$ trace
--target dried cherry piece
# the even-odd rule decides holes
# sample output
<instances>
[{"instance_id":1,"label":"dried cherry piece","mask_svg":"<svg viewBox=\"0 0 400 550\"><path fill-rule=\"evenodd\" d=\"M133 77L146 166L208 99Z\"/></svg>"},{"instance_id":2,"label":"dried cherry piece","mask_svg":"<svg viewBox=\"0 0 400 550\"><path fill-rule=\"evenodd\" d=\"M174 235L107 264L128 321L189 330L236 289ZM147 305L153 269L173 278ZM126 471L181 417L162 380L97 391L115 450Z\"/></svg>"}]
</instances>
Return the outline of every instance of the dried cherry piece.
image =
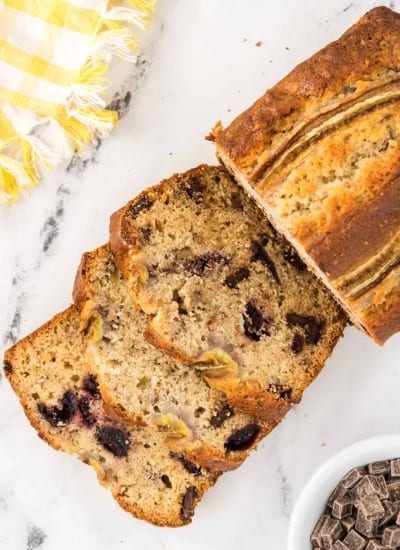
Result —
<instances>
[{"instance_id":1,"label":"dried cherry piece","mask_svg":"<svg viewBox=\"0 0 400 550\"><path fill-rule=\"evenodd\" d=\"M91 414L90 405L90 399L86 396L84 396L79 399L78 403L78 407L82 420L86 426L90 428L94 426L97 421L95 415Z\"/></svg>"},{"instance_id":2,"label":"dried cherry piece","mask_svg":"<svg viewBox=\"0 0 400 550\"><path fill-rule=\"evenodd\" d=\"M243 316L244 330L245 335L251 339L255 341L259 341L263 335L267 336L270 334L269 330L271 319L267 317L264 317L263 312L253 304L250 302L248 302Z\"/></svg>"},{"instance_id":3,"label":"dried cherry piece","mask_svg":"<svg viewBox=\"0 0 400 550\"><path fill-rule=\"evenodd\" d=\"M228 287L232 289L236 289L238 284L249 277L250 273L249 269L245 267L242 267L237 271L230 275L225 279L225 283Z\"/></svg>"},{"instance_id":4,"label":"dried cherry piece","mask_svg":"<svg viewBox=\"0 0 400 550\"><path fill-rule=\"evenodd\" d=\"M185 270L195 275L200 276L204 274L205 269L209 267L213 267L218 265L223 266L229 264L230 260L229 258L219 253L210 251L204 254L196 256L184 263Z\"/></svg>"},{"instance_id":5,"label":"dried cherry piece","mask_svg":"<svg viewBox=\"0 0 400 550\"><path fill-rule=\"evenodd\" d=\"M291 345L292 352L297 355L303 351L305 343L305 339L304 336L298 333L294 333Z\"/></svg>"},{"instance_id":6,"label":"dried cherry piece","mask_svg":"<svg viewBox=\"0 0 400 550\"><path fill-rule=\"evenodd\" d=\"M71 390L67 390L62 397L61 400L60 406L48 406L43 403L38 403L38 409L43 418L53 427L62 426L68 424L78 409L78 399L75 393Z\"/></svg>"},{"instance_id":7,"label":"dried cherry piece","mask_svg":"<svg viewBox=\"0 0 400 550\"><path fill-rule=\"evenodd\" d=\"M210 420L210 425L214 427L220 427L225 421L226 420L231 417L234 413L233 409L230 407L228 403L225 403Z\"/></svg>"},{"instance_id":8,"label":"dried cherry piece","mask_svg":"<svg viewBox=\"0 0 400 550\"><path fill-rule=\"evenodd\" d=\"M98 381L96 375L92 374L88 374L83 378L82 383L82 389L87 392L93 397L98 398L100 398L100 393Z\"/></svg>"},{"instance_id":9,"label":"dried cherry piece","mask_svg":"<svg viewBox=\"0 0 400 550\"><path fill-rule=\"evenodd\" d=\"M245 450L251 447L255 441L260 430L260 427L255 423L249 423L229 436L224 445L227 450L232 451L240 451Z\"/></svg>"},{"instance_id":10,"label":"dried cherry piece","mask_svg":"<svg viewBox=\"0 0 400 550\"><path fill-rule=\"evenodd\" d=\"M295 250L291 247L288 247L283 250L283 255L287 262L299 271L303 271L306 269L306 265L301 259Z\"/></svg>"},{"instance_id":11,"label":"dried cherry piece","mask_svg":"<svg viewBox=\"0 0 400 550\"><path fill-rule=\"evenodd\" d=\"M147 210L153 205L153 200L150 199L146 193L144 196L137 201L131 206L129 207L128 212L128 213L132 219L135 219L142 211Z\"/></svg>"},{"instance_id":12,"label":"dried cherry piece","mask_svg":"<svg viewBox=\"0 0 400 550\"><path fill-rule=\"evenodd\" d=\"M252 261L260 261L269 271L276 282L280 285L280 279L277 272L275 265L261 243L257 241L253 241L252 246L252 250L253 254Z\"/></svg>"},{"instance_id":13,"label":"dried cherry piece","mask_svg":"<svg viewBox=\"0 0 400 550\"><path fill-rule=\"evenodd\" d=\"M181 514L181 518L186 521L192 517L194 513L195 502L198 497L198 492L196 487L190 485L186 491L182 501Z\"/></svg>"},{"instance_id":14,"label":"dried cherry piece","mask_svg":"<svg viewBox=\"0 0 400 550\"><path fill-rule=\"evenodd\" d=\"M99 426L96 430L95 435L97 440L102 446L113 454L118 457L126 457L130 446L130 442L128 436L123 430L109 426Z\"/></svg>"}]
</instances>

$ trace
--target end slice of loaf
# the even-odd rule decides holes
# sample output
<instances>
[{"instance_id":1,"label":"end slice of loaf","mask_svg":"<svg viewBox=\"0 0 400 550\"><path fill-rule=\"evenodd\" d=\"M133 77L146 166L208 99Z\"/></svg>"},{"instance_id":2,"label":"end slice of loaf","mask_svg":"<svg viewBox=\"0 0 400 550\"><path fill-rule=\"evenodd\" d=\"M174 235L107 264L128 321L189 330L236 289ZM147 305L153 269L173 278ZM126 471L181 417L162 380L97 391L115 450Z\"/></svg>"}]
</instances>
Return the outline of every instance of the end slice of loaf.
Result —
<instances>
[{"instance_id":1,"label":"end slice of loaf","mask_svg":"<svg viewBox=\"0 0 400 550\"><path fill-rule=\"evenodd\" d=\"M177 175L144 192L111 217L110 243L118 266L127 278L135 301L150 319L146 335L151 342L173 356L194 366L211 386L224 392L232 405L267 421L276 421L282 417L291 404L299 401L303 391L315 377L332 351L346 324L344 315L323 285L310 273L287 242L276 234L259 208L222 168L201 166L184 174Z\"/></svg>"},{"instance_id":2,"label":"end slice of loaf","mask_svg":"<svg viewBox=\"0 0 400 550\"><path fill-rule=\"evenodd\" d=\"M162 435L147 427L133 427L116 416L110 416L103 407L95 377L87 373L84 363L84 342L79 330L79 312L73 305L5 352L5 372L24 409L29 421L37 431L40 437L56 449L74 455L94 468L101 484L110 489L114 497L122 507L136 517L157 525L175 527L189 523L195 506L209 487L216 481L217 475L185 462L179 455L172 456L166 447Z\"/></svg>"},{"instance_id":3,"label":"end slice of loaf","mask_svg":"<svg viewBox=\"0 0 400 550\"><path fill-rule=\"evenodd\" d=\"M164 435L166 444L172 453L182 453L185 459L215 471L231 470L239 466L259 440L275 426L259 421L229 406L223 393L210 387L193 368L176 362L147 342L144 336L146 325L146 316L135 307L129 292L129 285L117 269L109 246L106 245L83 255L75 283L74 299L81 309L81 322L87 334L87 355L91 370L96 372L103 399L119 414L132 423L152 426Z\"/></svg>"},{"instance_id":4,"label":"end slice of loaf","mask_svg":"<svg viewBox=\"0 0 400 550\"><path fill-rule=\"evenodd\" d=\"M214 132L217 156L243 186L260 204L276 229L293 244L304 261L318 276L342 305L355 325L381 345L400 328L400 179L399 175L400 149L400 14L385 7L377 7L368 12L339 38L299 65L224 129L218 124Z\"/></svg>"}]
</instances>

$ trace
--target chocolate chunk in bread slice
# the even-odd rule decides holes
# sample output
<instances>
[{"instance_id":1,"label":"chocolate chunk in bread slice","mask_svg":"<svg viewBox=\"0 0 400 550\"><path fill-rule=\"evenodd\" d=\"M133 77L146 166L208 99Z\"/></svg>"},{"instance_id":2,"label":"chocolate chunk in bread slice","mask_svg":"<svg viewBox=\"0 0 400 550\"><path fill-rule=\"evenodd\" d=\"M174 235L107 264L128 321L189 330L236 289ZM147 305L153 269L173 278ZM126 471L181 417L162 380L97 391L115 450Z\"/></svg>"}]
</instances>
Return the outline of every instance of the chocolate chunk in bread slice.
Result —
<instances>
[{"instance_id":1,"label":"chocolate chunk in bread slice","mask_svg":"<svg viewBox=\"0 0 400 550\"><path fill-rule=\"evenodd\" d=\"M110 248L106 245L83 255L77 274L74 293L75 302L81 309L81 325L87 336L86 352L90 370L96 373L102 397L115 411L132 423L152 426L165 437L165 442L172 453L179 453L186 460L203 466L213 471L231 470L239 466L259 440L273 428L274 424L257 421L252 417L229 406L223 393L210 387L192 367L177 362L147 342L144 336L146 325L146 316L135 307L130 294L128 283L116 268Z\"/></svg>"},{"instance_id":2,"label":"chocolate chunk in bread slice","mask_svg":"<svg viewBox=\"0 0 400 550\"><path fill-rule=\"evenodd\" d=\"M123 508L138 518L158 525L175 527L190 523L195 507L205 492L217 480L217 474L212 474L193 464L187 463L178 455L172 455L165 445L163 436L150 427L134 427L117 416L109 414L103 406L95 376L87 372L84 362L84 339L79 330L79 311L72 306L19 342L5 353L5 372L24 409L29 420L41 438L55 448L77 457L94 468L101 484L110 489L114 497Z\"/></svg>"},{"instance_id":3,"label":"chocolate chunk in bread slice","mask_svg":"<svg viewBox=\"0 0 400 550\"><path fill-rule=\"evenodd\" d=\"M303 391L319 372L343 331L346 321L342 312L328 292L307 269L286 241L277 235L257 206L222 168L201 166L184 174L177 175L144 192L112 216L110 242L117 264L128 280L136 304L150 317L146 335L150 342L182 361L192 365L210 386L224 392L230 404L266 421L275 421L283 417L291 404L299 401Z\"/></svg>"},{"instance_id":4,"label":"chocolate chunk in bread slice","mask_svg":"<svg viewBox=\"0 0 400 550\"><path fill-rule=\"evenodd\" d=\"M400 111L400 15L383 6L370 11L339 38L298 66L223 130L219 124L214 131L218 157L265 211L274 227L291 242L305 263L315 272L347 312L353 323L380 344L400 329L400 179L399 175Z\"/></svg>"}]
</instances>

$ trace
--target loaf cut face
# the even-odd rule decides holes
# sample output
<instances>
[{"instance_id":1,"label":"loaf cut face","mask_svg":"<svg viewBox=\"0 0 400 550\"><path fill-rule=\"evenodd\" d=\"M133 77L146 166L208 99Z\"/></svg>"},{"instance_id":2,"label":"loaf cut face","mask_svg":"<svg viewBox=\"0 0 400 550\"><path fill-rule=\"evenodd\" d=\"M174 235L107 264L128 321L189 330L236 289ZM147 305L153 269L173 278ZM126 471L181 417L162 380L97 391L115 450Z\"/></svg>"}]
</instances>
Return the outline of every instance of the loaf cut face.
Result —
<instances>
[{"instance_id":1,"label":"loaf cut face","mask_svg":"<svg viewBox=\"0 0 400 550\"><path fill-rule=\"evenodd\" d=\"M231 470L239 466L260 438L268 433L275 425L259 421L229 406L223 393L210 387L192 367L178 363L145 340L146 316L135 307L130 294L128 283L116 268L110 248L106 245L91 252L84 254L76 278L74 299L81 309L81 325L87 336L87 356L89 367L97 376L101 394L107 404L133 424L153 426L165 439L165 443L173 454L179 453L187 460L203 466L212 471Z\"/></svg>"},{"instance_id":2,"label":"loaf cut face","mask_svg":"<svg viewBox=\"0 0 400 550\"><path fill-rule=\"evenodd\" d=\"M130 202L112 217L110 239L117 264L127 279L134 299L139 307L150 317L146 335L149 341L171 355L193 366L209 385L225 393L230 404L267 421L280 420L292 403L300 400L303 391L316 376L333 349L346 323L343 313L328 292L306 268L295 252L271 227L258 207L222 168L202 166L181 175L177 175L146 191Z\"/></svg>"},{"instance_id":3,"label":"loaf cut face","mask_svg":"<svg viewBox=\"0 0 400 550\"><path fill-rule=\"evenodd\" d=\"M263 209L276 229L292 243L303 260L321 279L348 313L353 322L380 344L400 329L400 95L400 15L385 7L379 7L370 11L341 37L298 66L286 77L268 91L224 130L219 123L213 133L218 157Z\"/></svg>"},{"instance_id":4,"label":"loaf cut face","mask_svg":"<svg viewBox=\"0 0 400 550\"><path fill-rule=\"evenodd\" d=\"M55 448L77 457L94 468L101 484L110 489L114 497L122 507L136 517L157 525L176 527L190 522L196 505L206 491L217 480L217 474L211 474L204 469L184 461L179 454L173 455L165 445L163 436L150 427L133 426L105 410L98 389L96 377L88 372L84 363L84 339L79 330L79 311L73 305L10 349L5 353L5 372L24 409L29 420L41 438Z\"/></svg>"}]
</instances>

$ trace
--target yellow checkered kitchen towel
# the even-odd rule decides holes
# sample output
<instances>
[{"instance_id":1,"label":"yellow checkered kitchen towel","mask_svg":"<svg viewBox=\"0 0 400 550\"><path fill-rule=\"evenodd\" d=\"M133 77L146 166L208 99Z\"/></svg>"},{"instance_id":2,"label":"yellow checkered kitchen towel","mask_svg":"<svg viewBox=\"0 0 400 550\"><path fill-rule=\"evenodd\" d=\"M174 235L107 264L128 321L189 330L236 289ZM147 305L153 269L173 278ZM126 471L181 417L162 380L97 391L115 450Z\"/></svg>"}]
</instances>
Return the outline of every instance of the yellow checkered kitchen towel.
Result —
<instances>
[{"instance_id":1,"label":"yellow checkered kitchen towel","mask_svg":"<svg viewBox=\"0 0 400 550\"><path fill-rule=\"evenodd\" d=\"M117 122L117 113L105 109L103 94L106 82L105 74L113 54L132 61L137 42L132 33L134 25L146 29L156 0L0 0L0 203L8 204L14 201L23 190L38 183L44 171L78 150L95 137L103 137L109 133Z\"/></svg>"}]
</instances>

